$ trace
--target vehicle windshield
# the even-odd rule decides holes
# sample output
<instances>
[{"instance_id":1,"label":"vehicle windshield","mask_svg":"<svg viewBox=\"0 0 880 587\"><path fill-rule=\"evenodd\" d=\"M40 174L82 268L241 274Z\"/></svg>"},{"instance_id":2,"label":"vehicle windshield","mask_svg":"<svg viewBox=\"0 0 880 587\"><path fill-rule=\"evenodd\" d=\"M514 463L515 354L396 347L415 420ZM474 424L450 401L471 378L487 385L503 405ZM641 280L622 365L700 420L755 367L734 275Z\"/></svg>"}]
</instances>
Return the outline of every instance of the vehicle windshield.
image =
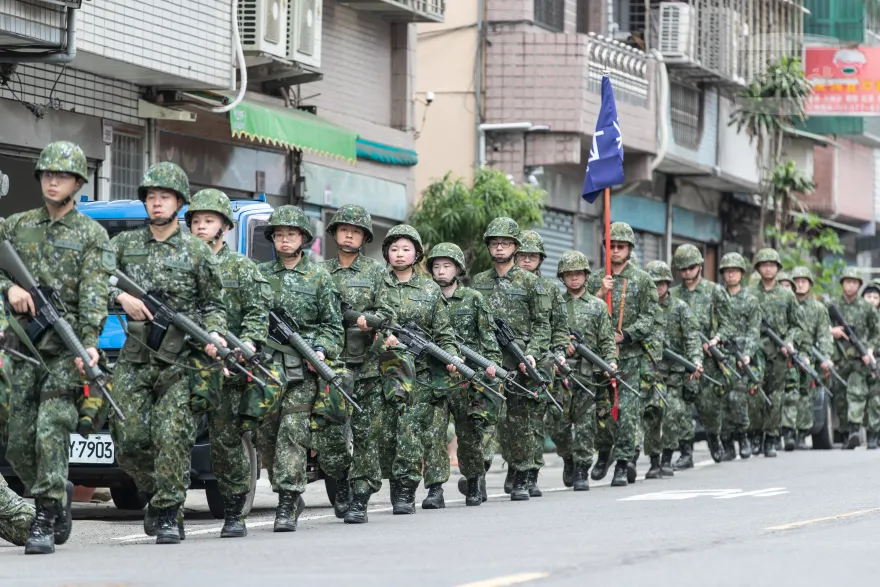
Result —
<instances>
[{"instance_id":1,"label":"vehicle windshield","mask_svg":"<svg viewBox=\"0 0 880 587\"><path fill-rule=\"evenodd\" d=\"M111 239L119 233L143 227L147 225L147 218L142 219L95 219L99 224L104 227Z\"/></svg>"}]
</instances>

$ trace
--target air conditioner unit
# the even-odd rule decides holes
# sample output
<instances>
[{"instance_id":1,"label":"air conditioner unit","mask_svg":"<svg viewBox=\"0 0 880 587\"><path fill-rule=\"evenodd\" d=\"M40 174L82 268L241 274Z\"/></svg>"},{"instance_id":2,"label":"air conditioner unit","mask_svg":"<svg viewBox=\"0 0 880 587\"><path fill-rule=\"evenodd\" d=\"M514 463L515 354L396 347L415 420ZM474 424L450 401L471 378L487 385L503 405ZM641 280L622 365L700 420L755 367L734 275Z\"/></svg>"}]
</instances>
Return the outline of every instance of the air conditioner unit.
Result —
<instances>
[{"instance_id":1,"label":"air conditioner unit","mask_svg":"<svg viewBox=\"0 0 880 587\"><path fill-rule=\"evenodd\" d=\"M323 0L291 0L288 9L288 28L289 32L287 48L287 59L305 65L313 67L320 67L321 61L322 15L322 6Z\"/></svg>"},{"instance_id":2,"label":"air conditioner unit","mask_svg":"<svg viewBox=\"0 0 880 587\"><path fill-rule=\"evenodd\" d=\"M739 51L741 42L742 29L741 18L737 12L729 8L706 8L701 13L700 23L702 31L706 38L715 40L714 42L701 44L701 51L700 60L703 67L725 78L733 80L738 78Z\"/></svg>"},{"instance_id":3,"label":"air conditioner unit","mask_svg":"<svg viewBox=\"0 0 880 587\"><path fill-rule=\"evenodd\" d=\"M261 53L282 58L287 58L288 31L287 26L288 0L239 0L238 7L238 20L239 30L243 51L250 53Z\"/></svg>"},{"instance_id":4,"label":"air conditioner unit","mask_svg":"<svg viewBox=\"0 0 880 587\"><path fill-rule=\"evenodd\" d=\"M673 64L682 64L694 62L696 43L696 16L694 7L686 3L674 2L661 2L659 6L659 16L655 21L657 25L657 46L666 61Z\"/></svg>"}]
</instances>

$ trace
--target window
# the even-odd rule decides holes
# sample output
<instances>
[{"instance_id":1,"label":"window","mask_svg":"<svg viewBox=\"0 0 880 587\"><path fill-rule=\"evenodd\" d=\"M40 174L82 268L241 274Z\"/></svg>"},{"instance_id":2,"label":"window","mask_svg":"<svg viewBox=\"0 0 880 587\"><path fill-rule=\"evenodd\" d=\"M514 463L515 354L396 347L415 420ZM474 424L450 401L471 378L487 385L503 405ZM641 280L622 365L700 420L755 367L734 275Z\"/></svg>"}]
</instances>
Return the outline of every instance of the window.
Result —
<instances>
[{"instance_id":1,"label":"window","mask_svg":"<svg viewBox=\"0 0 880 587\"><path fill-rule=\"evenodd\" d=\"M553 31L562 32L564 27L564 10L565 0L534 0L534 20L536 24Z\"/></svg>"},{"instance_id":2,"label":"window","mask_svg":"<svg viewBox=\"0 0 880 587\"><path fill-rule=\"evenodd\" d=\"M141 181L144 171L143 141L142 137L122 133L114 132L112 141L111 170L111 185L110 200L131 199L137 199L137 188Z\"/></svg>"},{"instance_id":3,"label":"window","mask_svg":"<svg viewBox=\"0 0 880 587\"><path fill-rule=\"evenodd\" d=\"M589 4L588 0L577 0L576 11L576 32L579 33L585 34L589 32Z\"/></svg>"},{"instance_id":4,"label":"window","mask_svg":"<svg viewBox=\"0 0 880 587\"><path fill-rule=\"evenodd\" d=\"M252 218L248 220L247 228L248 250L248 257L257 263L274 260L274 244L264 237L264 229L268 222L268 218Z\"/></svg>"},{"instance_id":5,"label":"window","mask_svg":"<svg viewBox=\"0 0 880 587\"><path fill-rule=\"evenodd\" d=\"M680 146L693 150L698 150L701 139L702 127L703 94L701 90L675 83L670 83L670 104L672 133L675 141Z\"/></svg>"}]
</instances>

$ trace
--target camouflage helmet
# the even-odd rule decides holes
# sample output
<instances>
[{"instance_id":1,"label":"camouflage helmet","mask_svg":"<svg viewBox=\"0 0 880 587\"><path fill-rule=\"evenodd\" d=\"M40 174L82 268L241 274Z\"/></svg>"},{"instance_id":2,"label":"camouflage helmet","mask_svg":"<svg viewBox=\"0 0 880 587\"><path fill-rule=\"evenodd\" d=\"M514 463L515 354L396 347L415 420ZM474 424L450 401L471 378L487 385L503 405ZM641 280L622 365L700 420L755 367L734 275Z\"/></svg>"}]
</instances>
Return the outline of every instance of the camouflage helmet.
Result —
<instances>
[{"instance_id":1,"label":"camouflage helmet","mask_svg":"<svg viewBox=\"0 0 880 587\"><path fill-rule=\"evenodd\" d=\"M141 201L145 201L148 189L152 187L168 189L174 192L182 199L185 204L188 204L190 200L190 190L188 176L181 167L174 163L165 161L152 165L146 172L143 177L141 184L138 188L138 197Z\"/></svg>"},{"instance_id":2,"label":"camouflage helmet","mask_svg":"<svg viewBox=\"0 0 880 587\"><path fill-rule=\"evenodd\" d=\"M672 264L675 269L680 270L685 268L704 264L704 259L699 249L693 244L686 243L678 246L674 254Z\"/></svg>"},{"instance_id":3,"label":"camouflage helmet","mask_svg":"<svg viewBox=\"0 0 880 587\"><path fill-rule=\"evenodd\" d=\"M764 262L775 262L780 270L782 269L781 259L779 254L774 248L766 248L759 250L755 257L753 265L756 270L758 265Z\"/></svg>"},{"instance_id":4,"label":"camouflage helmet","mask_svg":"<svg viewBox=\"0 0 880 587\"><path fill-rule=\"evenodd\" d=\"M87 160L81 148L72 142L64 141L58 141L49 144L42 150L35 167L35 176L38 181L42 171L66 172L73 174L88 183L88 175Z\"/></svg>"},{"instance_id":5,"label":"camouflage helmet","mask_svg":"<svg viewBox=\"0 0 880 587\"><path fill-rule=\"evenodd\" d=\"M613 222L610 227L610 240L629 243L633 248L635 245L635 236L633 230L629 224L622 222Z\"/></svg>"},{"instance_id":6,"label":"camouflage helmet","mask_svg":"<svg viewBox=\"0 0 880 587\"><path fill-rule=\"evenodd\" d=\"M734 252L730 252L723 256L720 262L719 269L722 271L729 268L740 269L745 275L749 270L750 268L745 258L740 253Z\"/></svg>"},{"instance_id":7,"label":"camouflage helmet","mask_svg":"<svg viewBox=\"0 0 880 587\"><path fill-rule=\"evenodd\" d=\"M672 282L673 278L671 270L667 263L660 260L655 260L648 263L645 268L646 271L651 277L655 283L664 281L668 282Z\"/></svg>"},{"instance_id":8,"label":"camouflage helmet","mask_svg":"<svg viewBox=\"0 0 880 587\"><path fill-rule=\"evenodd\" d=\"M326 232L331 235L335 236L336 230L340 224L347 224L361 228L365 231L365 243L370 243L373 239L372 223L370 215L365 208L357 205L348 204L341 207L337 210L327 227Z\"/></svg>"},{"instance_id":9,"label":"camouflage helmet","mask_svg":"<svg viewBox=\"0 0 880 587\"><path fill-rule=\"evenodd\" d=\"M778 283L786 282L790 283L793 288L794 284L793 280L789 272L785 271L779 271L777 274L776 279Z\"/></svg>"},{"instance_id":10,"label":"camouflage helmet","mask_svg":"<svg viewBox=\"0 0 880 587\"><path fill-rule=\"evenodd\" d=\"M520 239L521 233L517 222L511 218L507 217L498 217L490 222L483 236L484 243L488 245L489 240L496 237L503 238L508 238L514 241L518 247L522 244Z\"/></svg>"},{"instance_id":11,"label":"camouflage helmet","mask_svg":"<svg viewBox=\"0 0 880 587\"><path fill-rule=\"evenodd\" d=\"M267 240L271 241L276 227L288 227L300 229L304 234L303 244L312 241L314 235L310 220L303 211L299 207L291 205L284 205L275 209L270 216L268 223L264 229L264 235Z\"/></svg>"},{"instance_id":12,"label":"camouflage helmet","mask_svg":"<svg viewBox=\"0 0 880 587\"><path fill-rule=\"evenodd\" d=\"M864 282L861 271L858 267L847 267L843 272L840 278L839 277L839 282L842 283L844 279L854 279L859 281L860 285Z\"/></svg>"},{"instance_id":13,"label":"camouflage helmet","mask_svg":"<svg viewBox=\"0 0 880 587\"><path fill-rule=\"evenodd\" d=\"M192 218L195 213L200 211L213 212L220 215L229 226L234 226L234 216L230 200L224 192L213 188L201 190L193 195L191 202L185 215L185 220L187 227L191 226Z\"/></svg>"},{"instance_id":14,"label":"camouflage helmet","mask_svg":"<svg viewBox=\"0 0 880 587\"><path fill-rule=\"evenodd\" d=\"M415 244L416 252L415 263L418 263L424 253L421 237L416 229L410 225L406 224L400 224L391 228L384 239L382 247L383 256L388 262L388 249L393 242L401 238L407 238Z\"/></svg>"},{"instance_id":15,"label":"camouflage helmet","mask_svg":"<svg viewBox=\"0 0 880 587\"><path fill-rule=\"evenodd\" d=\"M874 279L865 285L862 291L862 296L870 291L874 291L875 292L880 293L880 279Z\"/></svg>"},{"instance_id":16,"label":"camouflage helmet","mask_svg":"<svg viewBox=\"0 0 880 587\"><path fill-rule=\"evenodd\" d=\"M532 230L522 231L520 238L521 244L517 252L520 253L527 253L539 254L542 259L546 258L544 240L536 231Z\"/></svg>"},{"instance_id":17,"label":"camouflage helmet","mask_svg":"<svg viewBox=\"0 0 880 587\"><path fill-rule=\"evenodd\" d=\"M563 273L569 272L584 271L588 276L591 272L588 259L583 253L575 250L569 250L562 254L558 263L557 274L557 278L562 278Z\"/></svg>"},{"instance_id":18,"label":"camouflage helmet","mask_svg":"<svg viewBox=\"0 0 880 587\"><path fill-rule=\"evenodd\" d=\"M812 285L814 282L814 277L812 272L810 268L806 266L798 266L793 269L790 273L792 280L800 278L808 279Z\"/></svg>"},{"instance_id":19,"label":"camouflage helmet","mask_svg":"<svg viewBox=\"0 0 880 587\"><path fill-rule=\"evenodd\" d=\"M461 275L466 272L464 255L459 246L453 243L445 242L436 245L432 248L426 258L426 266L429 272L432 270L433 259L447 258L451 259L457 266Z\"/></svg>"}]
</instances>

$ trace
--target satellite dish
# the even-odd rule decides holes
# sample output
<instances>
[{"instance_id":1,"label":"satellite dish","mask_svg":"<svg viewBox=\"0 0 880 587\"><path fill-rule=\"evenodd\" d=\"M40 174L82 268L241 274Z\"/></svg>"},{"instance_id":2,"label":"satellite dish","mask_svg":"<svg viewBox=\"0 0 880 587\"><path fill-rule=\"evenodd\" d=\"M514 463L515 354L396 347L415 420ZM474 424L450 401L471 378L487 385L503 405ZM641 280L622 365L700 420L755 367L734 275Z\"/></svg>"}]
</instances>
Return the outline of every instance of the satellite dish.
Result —
<instances>
[{"instance_id":1,"label":"satellite dish","mask_svg":"<svg viewBox=\"0 0 880 587\"><path fill-rule=\"evenodd\" d=\"M7 195L9 191L9 179L8 175L4 174L5 173L0 172L0 197Z\"/></svg>"}]
</instances>

